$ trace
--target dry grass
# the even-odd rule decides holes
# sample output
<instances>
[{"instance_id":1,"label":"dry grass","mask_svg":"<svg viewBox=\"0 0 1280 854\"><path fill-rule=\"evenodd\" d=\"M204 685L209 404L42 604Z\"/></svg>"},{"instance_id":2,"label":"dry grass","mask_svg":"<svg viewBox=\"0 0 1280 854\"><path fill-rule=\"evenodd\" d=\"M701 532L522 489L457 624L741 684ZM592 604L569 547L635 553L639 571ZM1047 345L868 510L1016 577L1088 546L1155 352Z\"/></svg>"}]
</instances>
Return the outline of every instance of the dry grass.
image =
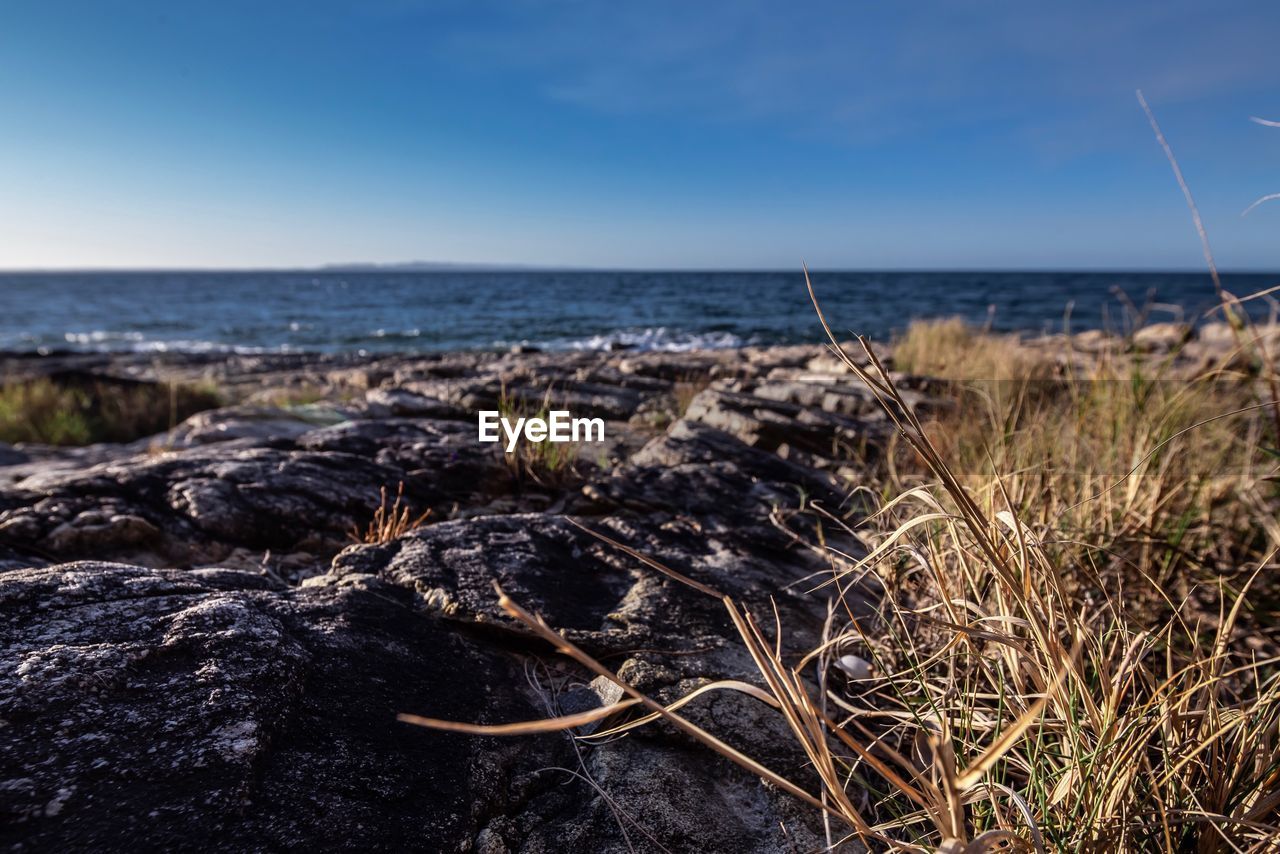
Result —
<instances>
[{"instance_id":1,"label":"dry grass","mask_svg":"<svg viewBox=\"0 0 1280 854\"><path fill-rule=\"evenodd\" d=\"M1268 849L1277 830L1280 756L1275 728L1280 707L1266 604L1276 591L1259 573L1271 568L1276 543L1274 465L1261 444L1263 415L1245 383L1207 376L1184 382L1114 374L1104 361L1102 375L1064 381L1048 393L1041 381L1012 382L945 422L926 425L909 412L877 363L865 375L902 429L903 441L924 465L922 473L885 472L889 501L861 532L873 548L867 559L838 573L874 571L885 586L883 617L873 626L851 621L833 637L835 648L871 659L878 677L828 694L849 716L843 723L911 758L906 764L935 781L943 798L914 805L879 774L863 777L916 845L968 844L982 834L1005 829L1032 847L1064 851Z\"/></svg>"},{"instance_id":2,"label":"dry grass","mask_svg":"<svg viewBox=\"0 0 1280 854\"><path fill-rule=\"evenodd\" d=\"M376 545L392 541L423 526L432 513L430 509L418 515L414 515L404 500L404 482L399 482L393 503L388 504L388 491L385 486L380 489L380 503L372 518L363 531L358 527L352 529L350 536L353 542Z\"/></svg>"},{"instance_id":3,"label":"dry grass","mask_svg":"<svg viewBox=\"0 0 1280 854\"><path fill-rule=\"evenodd\" d=\"M127 442L169 429L192 414L221 405L221 395L213 388L178 384L121 383L89 379L66 381L44 378L23 382L7 383L0 387L0 442L28 442L57 445L84 445L96 442Z\"/></svg>"},{"instance_id":4,"label":"dry grass","mask_svg":"<svg viewBox=\"0 0 1280 854\"><path fill-rule=\"evenodd\" d=\"M694 398L700 393L711 385L711 377L704 373L687 373L676 380L673 387L675 419L682 418L687 412Z\"/></svg>"},{"instance_id":5,"label":"dry grass","mask_svg":"<svg viewBox=\"0 0 1280 854\"><path fill-rule=\"evenodd\" d=\"M499 443L500 452L513 480L519 483L530 482L549 489L562 487L577 479L580 453L580 442L530 442L521 435L513 453L505 453L505 444ZM500 416L513 423L522 418L538 418L546 420L552 409L564 409L553 404L553 388L549 387L538 402L531 402L529 398L511 392L504 383L500 389L498 408Z\"/></svg>"},{"instance_id":6,"label":"dry grass","mask_svg":"<svg viewBox=\"0 0 1280 854\"><path fill-rule=\"evenodd\" d=\"M971 379L1008 380L1016 378L1052 377L1053 367L1038 354L1020 346L1014 336L994 336L975 329L957 317L938 320L913 322L904 335L894 346L894 364L898 369L908 373L942 379Z\"/></svg>"},{"instance_id":7,"label":"dry grass","mask_svg":"<svg viewBox=\"0 0 1280 854\"><path fill-rule=\"evenodd\" d=\"M247 402L285 409L301 408L319 404L337 405L351 403L360 395L354 387L338 386L319 380L303 379L292 384L262 389L249 396Z\"/></svg>"}]
</instances>

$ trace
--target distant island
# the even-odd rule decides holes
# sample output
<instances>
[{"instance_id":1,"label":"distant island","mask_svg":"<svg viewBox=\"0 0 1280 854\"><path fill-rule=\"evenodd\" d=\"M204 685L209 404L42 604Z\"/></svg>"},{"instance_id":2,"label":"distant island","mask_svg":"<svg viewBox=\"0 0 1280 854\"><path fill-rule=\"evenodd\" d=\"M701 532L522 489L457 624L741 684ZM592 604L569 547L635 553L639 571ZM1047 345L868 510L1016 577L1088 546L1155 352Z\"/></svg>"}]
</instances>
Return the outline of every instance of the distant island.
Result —
<instances>
[{"instance_id":1,"label":"distant island","mask_svg":"<svg viewBox=\"0 0 1280 854\"><path fill-rule=\"evenodd\" d=\"M414 273L425 272L519 272L570 269L586 269L557 266L545 266L525 264L475 263L462 262L408 261L393 263L359 262L349 262L325 264L315 269L327 272L341 272L345 273L374 272Z\"/></svg>"}]
</instances>

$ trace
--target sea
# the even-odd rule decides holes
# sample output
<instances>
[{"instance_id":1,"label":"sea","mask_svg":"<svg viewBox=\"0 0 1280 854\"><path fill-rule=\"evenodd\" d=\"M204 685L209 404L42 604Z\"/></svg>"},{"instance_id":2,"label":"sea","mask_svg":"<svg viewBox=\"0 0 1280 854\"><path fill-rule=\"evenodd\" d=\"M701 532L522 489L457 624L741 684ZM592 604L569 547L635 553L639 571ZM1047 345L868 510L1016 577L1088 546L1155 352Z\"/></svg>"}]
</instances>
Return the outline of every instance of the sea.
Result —
<instances>
[{"instance_id":1,"label":"sea","mask_svg":"<svg viewBox=\"0 0 1280 854\"><path fill-rule=\"evenodd\" d=\"M823 340L801 270L774 272L521 271L407 272L352 271L0 273L0 351L275 352L416 352L523 347L551 350L681 350ZM919 272L813 271L813 283L827 317L838 334L860 334L884 341L916 319L956 316L999 331L1122 330L1139 320L1203 322L1217 302L1207 273L1111 272ZM1225 274L1224 286L1240 298L1280 284L1280 273ZM1254 313L1267 314L1277 304L1268 296L1248 303Z\"/></svg>"}]
</instances>

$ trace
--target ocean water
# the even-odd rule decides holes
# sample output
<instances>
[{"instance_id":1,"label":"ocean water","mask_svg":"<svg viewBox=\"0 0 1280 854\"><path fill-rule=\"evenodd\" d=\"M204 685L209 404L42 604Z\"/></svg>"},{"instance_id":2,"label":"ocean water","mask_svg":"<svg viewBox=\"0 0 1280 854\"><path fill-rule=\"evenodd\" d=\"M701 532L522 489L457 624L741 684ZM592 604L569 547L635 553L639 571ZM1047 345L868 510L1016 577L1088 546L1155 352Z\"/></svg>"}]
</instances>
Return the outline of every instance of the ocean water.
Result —
<instances>
[{"instance_id":1,"label":"ocean water","mask_svg":"<svg viewBox=\"0 0 1280 854\"><path fill-rule=\"evenodd\" d=\"M822 334L799 272L145 272L0 274L0 350L309 352L314 351L427 351L488 348L525 344L547 349L603 349L624 347L671 350L751 344L817 342ZM1061 330L1069 309L1071 328L1121 327L1134 310L1146 307L1151 320L1195 319L1215 303L1208 275L1186 273L814 272L814 284L833 328L884 339L915 318L957 315L1003 330ZM1225 285L1240 297L1280 283L1280 274L1226 275ZM1266 312L1265 300L1250 305Z\"/></svg>"}]
</instances>

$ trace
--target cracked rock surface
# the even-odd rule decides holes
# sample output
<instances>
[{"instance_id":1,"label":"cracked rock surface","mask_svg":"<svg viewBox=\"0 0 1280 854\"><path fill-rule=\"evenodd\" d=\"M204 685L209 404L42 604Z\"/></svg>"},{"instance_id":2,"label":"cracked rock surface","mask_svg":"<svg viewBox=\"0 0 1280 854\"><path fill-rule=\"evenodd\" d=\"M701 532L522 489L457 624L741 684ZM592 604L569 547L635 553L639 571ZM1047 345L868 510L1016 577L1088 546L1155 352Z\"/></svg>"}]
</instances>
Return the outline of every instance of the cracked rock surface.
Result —
<instances>
[{"instance_id":1,"label":"cracked rock surface","mask_svg":"<svg viewBox=\"0 0 1280 854\"><path fill-rule=\"evenodd\" d=\"M819 642L828 602L817 586L828 562L807 544L805 505L837 509L851 485L849 445L879 442L887 427L850 378L815 346L687 353L459 353L412 357L168 356L164 376L217 381L241 402L199 415L148 441L77 449L0 445L0 843L12 851L121 850L412 850L453 852L814 851L827 845L817 813L661 722L600 743L560 733L504 738L444 733L399 722L398 712L466 722L503 723L581 711L620 699L618 687L565 659L498 607L495 584L630 684L666 703L719 678L760 681L716 593L730 596L770 625L775 607L785 628L784 649L801 652ZM498 448L476 442L475 409L543 401L549 388L563 409L606 420L607 443L582 447L572 469L551 475L514 469ZM777 712L744 695L710 691L681 710L689 719L801 785L816 785ZM431 511L423 526L378 543L351 542L398 485L413 515ZM145 382L156 365L121 355L44 357ZM14 356L0 361L11 375L40 375L44 361ZM281 405L275 391L302 387L319 402ZM661 571L601 538L618 542L670 569Z\"/></svg>"}]
</instances>

